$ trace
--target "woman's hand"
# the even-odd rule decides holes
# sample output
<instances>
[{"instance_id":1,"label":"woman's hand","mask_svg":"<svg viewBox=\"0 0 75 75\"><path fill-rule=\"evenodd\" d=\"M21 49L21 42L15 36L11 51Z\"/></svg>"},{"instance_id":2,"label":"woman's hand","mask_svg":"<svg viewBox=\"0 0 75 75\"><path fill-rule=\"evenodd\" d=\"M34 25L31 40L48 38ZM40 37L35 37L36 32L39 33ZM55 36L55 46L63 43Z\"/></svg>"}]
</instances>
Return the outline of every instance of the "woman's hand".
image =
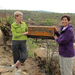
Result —
<instances>
[{"instance_id":1,"label":"woman's hand","mask_svg":"<svg viewBox=\"0 0 75 75\"><path fill-rule=\"evenodd\" d=\"M54 36L55 41L57 38L57 36Z\"/></svg>"},{"instance_id":2,"label":"woman's hand","mask_svg":"<svg viewBox=\"0 0 75 75\"><path fill-rule=\"evenodd\" d=\"M55 26L51 26L54 27L56 33L57 30Z\"/></svg>"},{"instance_id":3,"label":"woman's hand","mask_svg":"<svg viewBox=\"0 0 75 75\"><path fill-rule=\"evenodd\" d=\"M27 32L23 33L21 34L23 35L27 35L29 33Z\"/></svg>"}]
</instances>

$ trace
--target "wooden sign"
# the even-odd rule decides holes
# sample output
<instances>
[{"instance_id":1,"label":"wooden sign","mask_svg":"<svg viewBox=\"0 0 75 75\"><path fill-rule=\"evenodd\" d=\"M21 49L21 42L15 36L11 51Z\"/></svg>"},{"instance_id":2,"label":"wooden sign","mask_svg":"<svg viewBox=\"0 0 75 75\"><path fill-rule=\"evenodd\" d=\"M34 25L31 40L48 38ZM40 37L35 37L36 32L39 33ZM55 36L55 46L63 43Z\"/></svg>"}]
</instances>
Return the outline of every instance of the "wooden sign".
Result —
<instances>
[{"instance_id":1,"label":"wooden sign","mask_svg":"<svg viewBox=\"0 0 75 75\"><path fill-rule=\"evenodd\" d=\"M28 37L31 36L29 37L34 37L38 38L36 37L41 38L45 38L43 37L48 38L54 37L54 33L55 35L54 31L54 27L46 26L29 26L28 29Z\"/></svg>"}]
</instances>

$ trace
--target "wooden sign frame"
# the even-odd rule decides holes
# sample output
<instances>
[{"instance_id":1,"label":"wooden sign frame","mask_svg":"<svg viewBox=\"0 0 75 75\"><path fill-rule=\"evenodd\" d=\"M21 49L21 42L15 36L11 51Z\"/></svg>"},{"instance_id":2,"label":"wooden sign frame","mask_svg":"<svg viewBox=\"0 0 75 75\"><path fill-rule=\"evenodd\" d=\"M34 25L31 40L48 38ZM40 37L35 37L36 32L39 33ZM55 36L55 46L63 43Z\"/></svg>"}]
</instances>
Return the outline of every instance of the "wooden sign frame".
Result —
<instances>
[{"instance_id":1,"label":"wooden sign frame","mask_svg":"<svg viewBox=\"0 0 75 75\"><path fill-rule=\"evenodd\" d=\"M55 31L54 27L48 26L29 26L28 29L28 35L26 36L33 38L45 38L54 39Z\"/></svg>"}]
</instances>

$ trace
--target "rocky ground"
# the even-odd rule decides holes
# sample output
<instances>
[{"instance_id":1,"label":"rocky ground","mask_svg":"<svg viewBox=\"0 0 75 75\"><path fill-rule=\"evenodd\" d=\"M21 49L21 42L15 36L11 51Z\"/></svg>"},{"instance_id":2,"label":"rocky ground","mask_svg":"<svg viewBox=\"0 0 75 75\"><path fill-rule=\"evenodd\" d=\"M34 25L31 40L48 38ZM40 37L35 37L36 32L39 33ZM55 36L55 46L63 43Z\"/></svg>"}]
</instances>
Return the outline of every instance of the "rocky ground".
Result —
<instances>
[{"instance_id":1,"label":"rocky ground","mask_svg":"<svg viewBox=\"0 0 75 75\"><path fill-rule=\"evenodd\" d=\"M45 71L40 70L40 69L37 65L35 58L28 58L25 63L21 64L21 67L22 71L21 72L17 72L19 71L15 68L12 68L11 65L13 64L13 60L12 51L5 51L1 45L0 48L0 71L1 75L45 75L47 74L43 72Z\"/></svg>"},{"instance_id":2,"label":"rocky ground","mask_svg":"<svg viewBox=\"0 0 75 75\"><path fill-rule=\"evenodd\" d=\"M37 66L37 62L36 62L35 58L26 58L28 59L24 62L26 63L21 64L21 67L22 71L20 72L19 73L17 68L12 68L11 66L13 63L13 56L11 48L10 50L8 46L5 50L4 44L3 46L2 42L2 38L0 37L0 75L47 75L44 70L40 69L41 68ZM1 36L1 33L0 35Z\"/></svg>"},{"instance_id":3,"label":"rocky ground","mask_svg":"<svg viewBox=\"0 0 75 75\"><path fill-rule=\"evenodd\" d=\"M12 50L8 47L5 49L4 45L2 43L2 39L0 36L0 75L48 75L48 73L45 72L47 72L45 68L43 67L38 67L40 66L39 65L41 66L41 64L42 63L38 64L40 58L40 61L44 62L45 57L47 57L46 53L47 51L44 49L44 51L42 51L43 49L40 48L40 50L36 50L34 54L35 56L35 58L27 58L27 59L22 65L21 63L21 67L22 71L20 72L19 73L17 68L12 68L11 66L13 63L13 57ZM56 59L59 58L57 57L58 55L57 53L56 55L57 51L56 51L54 56L53 61L51 64L52 65L51 70L52 74L49 74L50 75L61 75L59 74L58 73L58 72L60 69L58 63ZM58 47L51 46L49 47L52 47L53 51L54 49L57 50L58 50ZM44 48L45 48L46 45L43 45ZM75 69L75 64L74 65L74 71ZM1 37L3 35L1 34L0 34ZM75 75L75 70L74 73L73 75ZM48 52L48 53L52 53L50 52ZM38 62L36 60L37 58ZM75 59L74 62L75 63ZM55 67L57 68L54 68ZM54 73L55 71L55 74Z\"/></svg>"}]
</instances>

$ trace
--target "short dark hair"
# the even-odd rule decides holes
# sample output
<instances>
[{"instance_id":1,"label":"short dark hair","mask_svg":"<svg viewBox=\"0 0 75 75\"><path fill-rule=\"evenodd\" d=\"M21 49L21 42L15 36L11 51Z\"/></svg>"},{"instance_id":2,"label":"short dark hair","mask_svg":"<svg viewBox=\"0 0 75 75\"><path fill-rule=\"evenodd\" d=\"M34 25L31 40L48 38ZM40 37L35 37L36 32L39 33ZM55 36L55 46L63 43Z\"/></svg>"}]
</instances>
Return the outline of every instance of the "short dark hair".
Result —
<instances>
[{"instance_id":1,"label":"short dark hair","mask_svg":"<svg viewBox=\"0 0 75 75\"><path fill-rule=\"evenodd\" d=\"M64 15L61 17L61 21L65 16L69 22L70 20L70 16L68 15Z\"/></svg>"}]
</instances>

